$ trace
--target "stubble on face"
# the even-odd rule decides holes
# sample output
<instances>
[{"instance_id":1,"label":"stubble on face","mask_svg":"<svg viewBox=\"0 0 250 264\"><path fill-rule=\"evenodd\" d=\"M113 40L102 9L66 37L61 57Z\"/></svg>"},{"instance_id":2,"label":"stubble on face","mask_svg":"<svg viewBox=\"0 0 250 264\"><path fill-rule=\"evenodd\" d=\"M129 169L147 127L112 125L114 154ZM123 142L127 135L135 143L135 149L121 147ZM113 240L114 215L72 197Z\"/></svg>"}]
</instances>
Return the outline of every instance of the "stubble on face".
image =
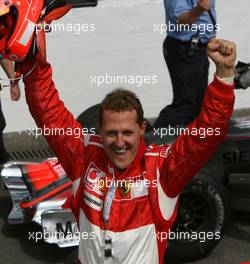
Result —
<instances>
[{"instance_id":1,"label":"stubble on face","mask_svg":"<svg viewBox=\"0 0 250 264\"><path fill-rule=\"evenodd\" d=\"M111 162L119 169L126 169L133 161L136 155L139 148L141 138L144 134L146 125L144 122L141 126L136 122L137 116L136 110L127 111L119 112L108 110L104 110L102 114L102 121L101 128L100 132L104 149Z\"/></svg>"}]
</instances>

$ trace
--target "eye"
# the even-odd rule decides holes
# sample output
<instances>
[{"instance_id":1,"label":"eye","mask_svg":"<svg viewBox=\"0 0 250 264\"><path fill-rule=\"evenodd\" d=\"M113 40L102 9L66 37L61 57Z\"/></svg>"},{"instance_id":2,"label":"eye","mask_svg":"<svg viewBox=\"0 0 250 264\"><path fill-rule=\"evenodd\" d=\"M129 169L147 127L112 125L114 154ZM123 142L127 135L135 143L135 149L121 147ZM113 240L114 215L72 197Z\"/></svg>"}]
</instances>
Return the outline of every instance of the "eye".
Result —
<instances>
[{"instance_id":1,"label":"eye","mask_svg":"<svg viewBox=\"0 0 250 264\"><path fill-rule=\"evenodd\" d=\"M115 131L107 131L106 134L106 136L113 137L116 135Z\"/></svg>"},{"instance_id":2,"label":"eye","mask_svg":"<svg viewBox=\"0 0 250 264\"><path fill-rule=\"evenodd\" d=\"M124 135L129 136L130 136L134 133L133 132L129 130L125 130L127 131L124 131Z\"/></svg>"}]
</instances>

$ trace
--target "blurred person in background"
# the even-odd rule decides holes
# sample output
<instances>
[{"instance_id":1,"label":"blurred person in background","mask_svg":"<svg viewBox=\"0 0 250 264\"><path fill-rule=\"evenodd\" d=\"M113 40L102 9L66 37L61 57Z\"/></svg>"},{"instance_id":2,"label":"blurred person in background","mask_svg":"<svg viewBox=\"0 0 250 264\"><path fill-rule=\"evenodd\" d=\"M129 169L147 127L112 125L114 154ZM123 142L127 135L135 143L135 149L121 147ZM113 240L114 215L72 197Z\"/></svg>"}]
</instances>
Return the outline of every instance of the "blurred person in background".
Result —
<instances>
[{"instance_id":1,"label":"blurred person in background","mask_svg":"<svg viewBox=\"0 0 250 264\"><path fill-rule=\"evenodd\" d=\"M167 36L163 44L163 53L169 72L173 89L173 99L171 104L162 109L154 125L156 127L163 127L181 125L186 125L192 122L199 114L205 91L208 85L209 62L207 54L207 45L210 40L215 37L216 31L218 28L216 21L215 0L164 0L166 16Z\"/></svg>"},{"instance_id":2,"label":"blurred person in background","mask_svg":"<svg viewBox=\"0 0 250 264\"><path fill-rule=\"evenodd\" d=\"M5 119L2 111L1 104L1 99L0 102L0 165L3 164L8 161L9 157L8 158L8 154L4 146L3 137L3 131L6 125ZM10 80L11 79L15 77L15 73L14 69L13 64L11 61L4 58L0 55L0 63L4 71ZM20 97L20 91L19 84L14 82L10 81L10 92L11 100L16 101L18 101Z\"/></svg>"}]
</instances>

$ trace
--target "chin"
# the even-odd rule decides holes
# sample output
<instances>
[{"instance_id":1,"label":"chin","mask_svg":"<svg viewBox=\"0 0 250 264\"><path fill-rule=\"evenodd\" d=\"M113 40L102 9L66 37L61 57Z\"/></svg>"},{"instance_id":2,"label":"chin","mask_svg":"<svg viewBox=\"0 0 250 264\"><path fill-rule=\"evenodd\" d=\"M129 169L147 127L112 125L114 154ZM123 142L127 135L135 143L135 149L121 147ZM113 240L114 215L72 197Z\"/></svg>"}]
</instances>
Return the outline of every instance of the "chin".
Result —
<instances>
[{"instance_id":1,"label":"chin","mask_svg":"<svg viewBox=\"0 0 250 264\"><path fill-rule=\"evenodd\" d=\"M129 165L125 164L115 163L114 164L117 168L122 170L126 169Z\"/></svg>"},{"instance_id":2,"label":"chin","mask_svg":"<svg viewBox=\"0 0 250 264\"><path fill-rule=\"evenodd\" d=\"M122 170L126 169L129 165L131 163L127 162L119 162L113 161L113 163L118 169L122 169Z\"/></svg>"}]
</instances>

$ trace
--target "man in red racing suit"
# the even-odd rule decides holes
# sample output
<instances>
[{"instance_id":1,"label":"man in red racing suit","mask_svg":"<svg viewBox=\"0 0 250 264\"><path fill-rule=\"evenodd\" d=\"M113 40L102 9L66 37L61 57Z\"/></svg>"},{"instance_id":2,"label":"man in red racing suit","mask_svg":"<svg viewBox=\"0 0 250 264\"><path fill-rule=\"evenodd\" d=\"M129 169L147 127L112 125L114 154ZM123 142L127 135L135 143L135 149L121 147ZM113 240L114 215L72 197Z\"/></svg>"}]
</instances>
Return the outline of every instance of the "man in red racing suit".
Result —
<instances>
[{"instance_id":1,"label":"man in red racing suit","mask_svg":"<svg viewBox=\"0 0 250 264\"><path fill-rule=\"evenodd\" d=\"M176 205L178 196L188 182L204 165L211 157L226 134L228 122L231 116L234 102L233 83L233 72L236 53L234 43L222 40L213 40L208 47L208 53L211 59L215 62L217 69L215 77L207 90L200 115L188 128L191 131L205 129L207 132L205 137L201 137L199 133L179 136L173 145L155 145L145 146L143 138L145 129L145 122L140 121L138 109L129 103L129 99L136 101L137 107L139 100L127 90L119 90L110 95L104 101L107 107L102 109L100 121L100 135L84 135L80 138L74 135L74 131L82 130L81 126L67 109L59 98L58 93L52 80L52 67L45 61L40 60L39 56L23 63L23 73L28 72L36 62L37 65L31 74L24 80L27 102L31 113L39 128L51 129L51 134L46 136L47 140L66 172L73 182L73 193L70 205L78 223L80 233L79 260L82 264L110 263L135 264L162 264L167 241L167 235L176 216ZM55 129L61 129L60 135L56 135ZM113 102L106 103L111 98ZM121 109L117 102L123 105Z\"/></svg>"}]
</instances>

